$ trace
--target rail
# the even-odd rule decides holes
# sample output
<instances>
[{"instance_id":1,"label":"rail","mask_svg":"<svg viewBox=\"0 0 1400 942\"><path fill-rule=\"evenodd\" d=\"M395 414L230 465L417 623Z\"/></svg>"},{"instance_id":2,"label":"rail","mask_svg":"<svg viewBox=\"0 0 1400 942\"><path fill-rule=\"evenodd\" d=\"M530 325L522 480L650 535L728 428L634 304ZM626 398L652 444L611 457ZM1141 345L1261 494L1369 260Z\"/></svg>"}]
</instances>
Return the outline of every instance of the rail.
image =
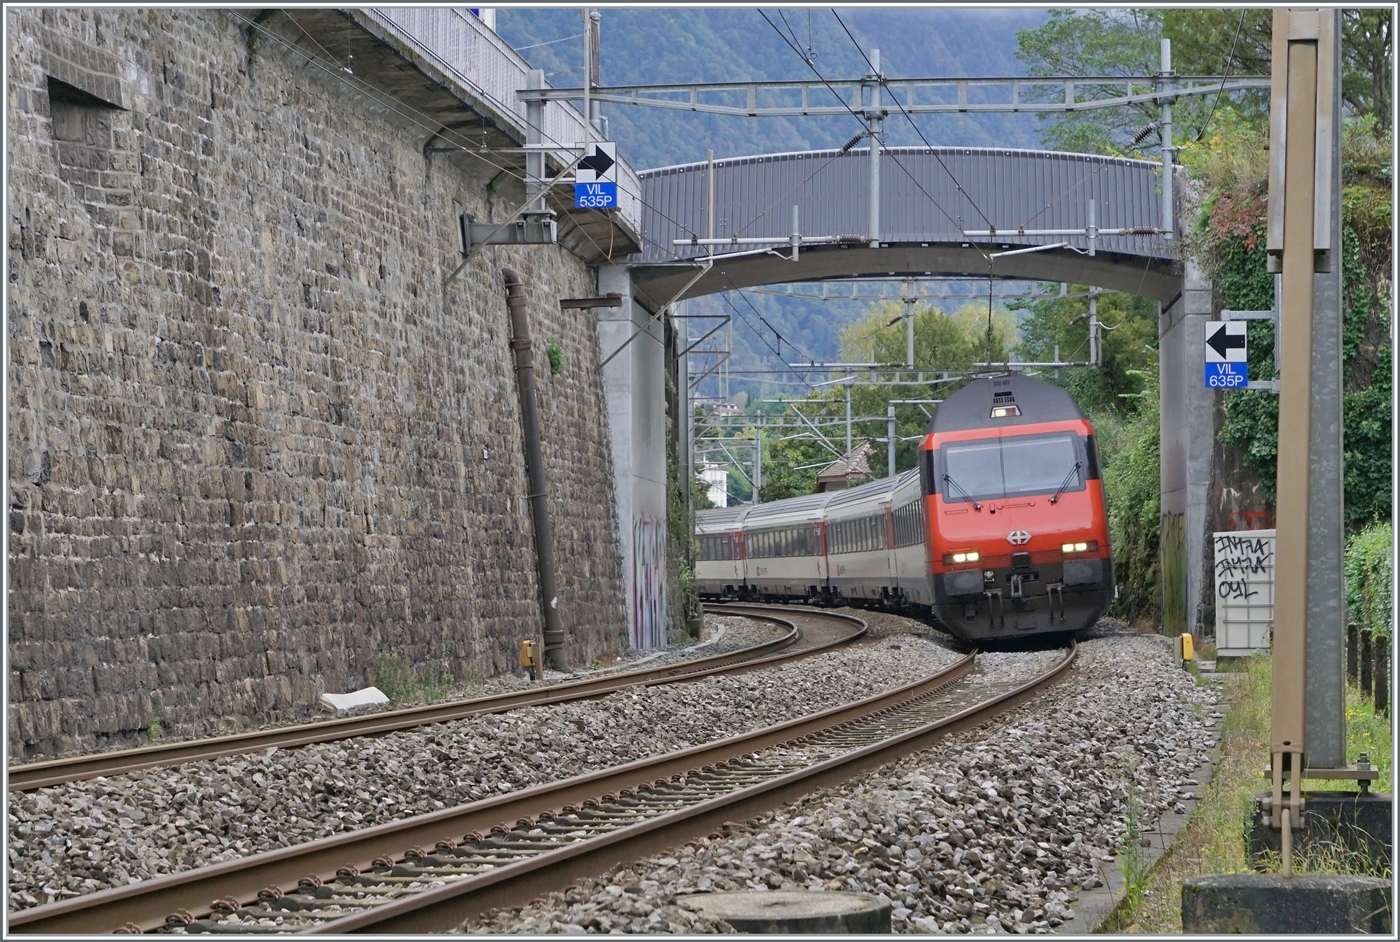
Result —
<instances>
[{"instance_id":1,"label":"rail","mask_svg":"<svg viewBox=\"0 0 1400 942\"><path fill-rule=\"evenodd\" d=\"M760 608L709 607L707 611L741 615L786 626L789 630L778 638L738 650L647 670L620 672L596 678L502 694L285 727L9 766L7 776L9 791L26 791L72 782L260 751L272 747L283 749L392 732L521 708L603 696L627 686L658 684L697 679L719 673L746 672L815 653L858 639L865 631L864 621L847 616L852 631L784 653L779 653L800 643L803 635L796 623Z\"/></svg>"},{"instance_id":2,"label":"rail","mask_svg":"<svg viewBox=\"0 0 1400 942\"><path fill-rule=\"evenodd\" d=\"M712 832L726 821L749 817L927 746L950 732L979 725L1035 695L1064 675L1076 656L1073 645L1051 669L1023 684L979 675L983 690L966 683L975 666L975 652L936 674L867 699L735 737L422 816L29 909L10 916L12 933L72 933L151 930L167 926L198 932L260 931L321 933L444 931L490 908L517 905L578 878Z\"/></svg>"}]
</instances>

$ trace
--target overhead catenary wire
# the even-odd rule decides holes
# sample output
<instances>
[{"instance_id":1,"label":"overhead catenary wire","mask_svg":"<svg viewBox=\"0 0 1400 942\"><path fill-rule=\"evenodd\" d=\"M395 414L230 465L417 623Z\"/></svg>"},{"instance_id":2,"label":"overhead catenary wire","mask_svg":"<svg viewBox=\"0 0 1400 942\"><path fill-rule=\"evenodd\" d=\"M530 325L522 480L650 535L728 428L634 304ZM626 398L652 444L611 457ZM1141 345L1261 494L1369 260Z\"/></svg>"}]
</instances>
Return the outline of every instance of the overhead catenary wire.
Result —
<instances>
[{"instance_id":1,"label":"overhead catenary wire","mask_svg":"<svg viewBox=\"0 0 1400 942\"><path fill-rule=\"evenodd\" d=\"M935 159L948 175L957 189L990 228L996 227L967 192L934 149L911 115L898 100L885 78L880 74L835 9L831 12L864 60L881 85L890 95L892 101L908 121Z\"/></svg>"},{"instance_id":2,"label":"overhead catenary wire","mask_svg":"<svg viewBox=\"0 0 1400 942\"><path fill-rule=\"evenodd\" d=\"M863 129L868 131L868 127L864 119L852 108L850 104L845 101L825 77L816 68L813 63L809 61L804 57L799 49L791 43L779 28L765 15L761 9L758 11L765 20L778 34L789 47L800 57L802 57L804 62L813 73L827 88L833 95L861 125ZM899 161L897 157L887 150L891 157L900 168L911 180L915 185L938 211L946 218L961 230L962 227L956 218L941 206L938 202L909 172ZM837 152L833 157L811 174L809 174L808 179L817 172L818 172L838 156L848 151L848 147ZM958 189L962 190L961 186L949 171L949 175L953 180ZM871 147L877 147L879 142L871 140ZM932 155L942 164L941 158L935 153ZM853 146L853 141L859 138L852 138L852 142L848 142L848 146ZM969 202L977 209L975 205L969 197ZM975 246L975 241L969 243ZM925 143L927 146L927 141L925 138ZM994 225L989 222L989 226ZM867 63L870 63L867 57ZM948 169L944 166L945 171ZM982 212L978 209L979 214ZM985 256L985 252L981 253ZM863 51L861 56L864 56ZM978 251L981 251L980 246ZM764 209L765 213L767 208ZM874 71L872 66L872 72ZM902 111L902 106L900 106ZM931 145L929 145L931 150Z\"/></svg>"}]
</instances>

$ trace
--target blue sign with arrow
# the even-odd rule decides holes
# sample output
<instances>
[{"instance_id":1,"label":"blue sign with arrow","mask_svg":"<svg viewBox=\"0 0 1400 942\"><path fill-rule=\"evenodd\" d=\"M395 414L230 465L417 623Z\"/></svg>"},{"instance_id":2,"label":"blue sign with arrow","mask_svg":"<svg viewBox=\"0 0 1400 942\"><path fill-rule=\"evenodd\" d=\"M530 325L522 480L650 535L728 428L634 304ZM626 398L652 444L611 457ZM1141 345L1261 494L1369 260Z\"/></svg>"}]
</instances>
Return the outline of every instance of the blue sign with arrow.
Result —
<instances>
[{"instance_id":1,"label":"blue sign with arrow","mask_svg":"<svg viewBox=\"0 0 1400 942\"><path fill-rule=\"evenodd\" d=\"M1204 381L1207 389L1239 389L1248 387L1247 336L1245 323L1233 321L1213 321L1205 323L1205 362Z\"/></svg>"},{"instance_id":2,"label":"blue sign with arrow","mask_svg":"<svg viewBox=\"0 0 1400 942\"><path fill-rule=\"evenodd\" d=\"M616 146L615 142L596 142L584 145L585 155L575 169L575 208L613 208L618 207Z\"/></svg>"}]
</instances>

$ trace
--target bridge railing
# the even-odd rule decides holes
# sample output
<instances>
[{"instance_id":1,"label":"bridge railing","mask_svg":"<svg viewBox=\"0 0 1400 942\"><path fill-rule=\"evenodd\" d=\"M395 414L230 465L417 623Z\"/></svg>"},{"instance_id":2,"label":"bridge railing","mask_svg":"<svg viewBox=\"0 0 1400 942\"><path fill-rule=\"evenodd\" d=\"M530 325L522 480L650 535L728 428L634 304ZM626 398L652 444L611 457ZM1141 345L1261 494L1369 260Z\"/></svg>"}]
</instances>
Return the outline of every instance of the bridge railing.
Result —
<instances>
[{"instance_id":1,"label":"bridge railing","mask_svg":"<svg viewBox=\"0 0 1400 942\"><path fill-rule=\"evenodd\" d=\"M524 141L526 137L526 105L517 98L517 90L525 88L529 63L492 30L471 13L455 8L395 8L370 8L367 13L458 81L468 93L480 99L486 110ZM542 130L545 144L570 149L584 140L584 116L571 103L556 101L546 105ZM619 209L624 219L635 229L641 227L641 183L635 171L624 160L618 160Z\"/></svg>"}]
</instances>

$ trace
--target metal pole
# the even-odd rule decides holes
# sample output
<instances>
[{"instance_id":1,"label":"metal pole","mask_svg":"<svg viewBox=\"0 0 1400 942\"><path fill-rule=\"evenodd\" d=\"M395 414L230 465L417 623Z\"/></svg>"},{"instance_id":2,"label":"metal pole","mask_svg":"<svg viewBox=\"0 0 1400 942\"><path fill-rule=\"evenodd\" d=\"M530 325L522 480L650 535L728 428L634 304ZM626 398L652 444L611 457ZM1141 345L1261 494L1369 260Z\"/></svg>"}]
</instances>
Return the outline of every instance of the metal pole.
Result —
<instances>
[{"instance_id":1,"label":"metal pole","mask_svg":"<svg viewBox=\"0 0 1400 942\"><path fill-rule=\"evenodd\" d=\"M543 191L545 178L545 154L543 149L543 113L545 104L543 100L528 99L526 104L527 110L527 147L531 148L526 155L526 186L528 211L542 211L544 207ZM527 88L536 89L545 87L544 70L532 69L527 72L526 80Z\"/></svg>"},{"instance_id":2,"label":"metal pole","mask_svg":"<svg viewBox=\"0 0 1400 942\"><path fill-rule=\"evenodd\" d=\"M678 389L684 411L680 419L680 427L684 436L681 458L686 518L691 527L694 523L693 495L695 476L694 418L693 393L689 379L689 317L678 318L681 343L676 365ZM682 315L689 315L690 301L679 302Z\"/></svg>"},{"instance_id":3,"label":"metal pole","mask_svg":"<svg viewBox=\"0 0 1400 942\"><path fill-rule=\"evenodd\" d=\"M1174 152L1171 97L1163 97L1161 107L1162 177L1162 222L1161 227L1165 232L1164 239L1169 240L1174 239L1173 172L1173 150ZM1162 80L1160 84L1161 91L1166 92L1174 85L1166 79L1173 74L1171 58L1171 40L1164 37L1161 41L1161 66Z\"/></svg>"},{"instance_id":4,"label":"metal pole","mask_svg":"<svg viewBox=\"0 0 1400 942\"><path fill-rule=\"evenodd\" d=\"M601 84L600 65L601 14L598 9L588 11L589 30L588 65L588 73L595 88ZM601 104L595 97L584 111L591 126L590 133L595 130L599 132L601 138L607 138L602 129Z\"/></svg>"},{"instance_id":5,"label":"metal pole","mask_svg":"<svg viewBox=\"0 0 1400 942\"><path fill-rule=\"evenodd\" d=\"M1341 108L1340 57L1337 52L1341 12L1337 9L1319 10L1318 87L1318 124L1314 244L1314 310L1311 339L1311 416L1309 476L1310 503L1308 561L1308 601L1306 655L1305 735L1307 768L1338 768L1347 766L1344 643L1345 603L1343 504L1342 321L1340 120Z\"/></svg>"},{"instance_id":6,"label":"metal pole","mask_svg":"<svg viewBox=\"0 0 1400 942\"><path fill-rule=\"evenodd\" d=\"M1098 234L1098 228L1096 222L1096 199L1088 199L1088 209L1087 224L1085 232L1088 243L1088 255L1093 258L1096 254L1096 245Z\"/></svg>"},{"instance_id":7,"label":"metal pole","mask_svg":"<svg viewBox=\"0 0 1400 942\"><path fill-rule=\"evenodd\" d=\"M790 237L791 251L791 260L795 262L799 260L799 256L801 240L800 229L799 206L795 203L792 208L792 228Z\"/></svg>"},{"instance_id":8,"label":"metal pole","mask_svg":"<svg viewBox=\"0 0 1400 942\"><path fill-rule=\"evenodd\" d=\"M1089 296L1089 332L1090 360L1091 364L1096 367L1100 365L1099 330L1097 315L1097 303L1098 288L1091 288Z\"/></svg>"},{"instance_id":9,"label":"metal pole","mask_svg":"<svg viewBox=\"0 0 1400 942\"><path fill-rule=\"evenodd\" d=\"M581 11L583 22L583 45L584 49L583 86L584 144L590 143L592 139L591 126L591 107L590 94L593 83L591 71L592 59L592 23L589 10L585 8Z\"/></svg>"},{"instance_id":10,"label":"metal pole","mask_svg":"<svg viewBox=\"0 0 1400 942\"><path fill-rule=\"evenodd\" d=\"M507 292L507 301L512 331L510 346L514 355L521 409L529 492L537 555L537 565L544 619L543 642L544 665L559 671L567 669L564 647L565 633L560 613L552 549L552 527L547 505L544 464L540 444L541 439L535 393L531 346L524 285L513 270L505 268L502 273Z\"/></svg>"},{"instance_id":11,"label":"metal pole","mask_svg":"<svg viewBox=\"0 0 1400 942\"><path fill-rule=\"evenodd\" d=\"M880 92L879 49L872 49L870 55L872 71L867 85L870 91L869 107L866 112L869 142L869 245L873 248L880 247L880 134L882 122L880 111L881 90Z\"/></svg>"},{"instance_id":12,"label":"metal pole","mask_svg":"<svg viewBox=\"0 0 1400 942\"><path fill-rule=\"evenodd\" d=\"M846 455L848 462L852 451L852 416L851 393L854 377L849 371L846 376L845 389L845 419L846 441Z\"/></svg>"},{"instance_id":13,"label":"metal pole","mask_svg":"<svg viewBox=\"0 0 1400 942\"><path fill-rule=\"evenodd\" d=\"M914 305L917 299L910 294L912 290L912 283L906 279L904 283L905 298L902 300L905 305L906 329L906 365L911 371L914 367Z\"/></svg>"},{"instance_id":14,"label":"metal pole","mask_svg":"<svg viewBox=\"0 0 1400 942\"><path fill-rule=\"evenodd\" d=\"M892 403L887 406L887 476L893 476L896 472L896 407Z\"/></svg>"},{"instance_id":15,"label":"metal pole","mask_svg":"<svg viewBox=\"0 0 1400 942\"><path fill-rule=\"evenodd\" d=\"M711 240L715 239L715 189L714 166L714 152L711 148L707 153L707 177L708 199L708 223L707 238ZM714 247L712 243L709 247L709 254L713 255Z\"/></svg>"},{"instance_id":16,"label":"metal pole","mask_svg":"<svg viewBox=\"0 0 1400 942\"><path fill-rule=\"evenodd\" d=\"M753 489L752 504L760 504L760 491L762 484L762 432L760 427L756 426L754 431L752 466L753 471L752 478L752 485Z\"/></svg>"}]
</instances>

